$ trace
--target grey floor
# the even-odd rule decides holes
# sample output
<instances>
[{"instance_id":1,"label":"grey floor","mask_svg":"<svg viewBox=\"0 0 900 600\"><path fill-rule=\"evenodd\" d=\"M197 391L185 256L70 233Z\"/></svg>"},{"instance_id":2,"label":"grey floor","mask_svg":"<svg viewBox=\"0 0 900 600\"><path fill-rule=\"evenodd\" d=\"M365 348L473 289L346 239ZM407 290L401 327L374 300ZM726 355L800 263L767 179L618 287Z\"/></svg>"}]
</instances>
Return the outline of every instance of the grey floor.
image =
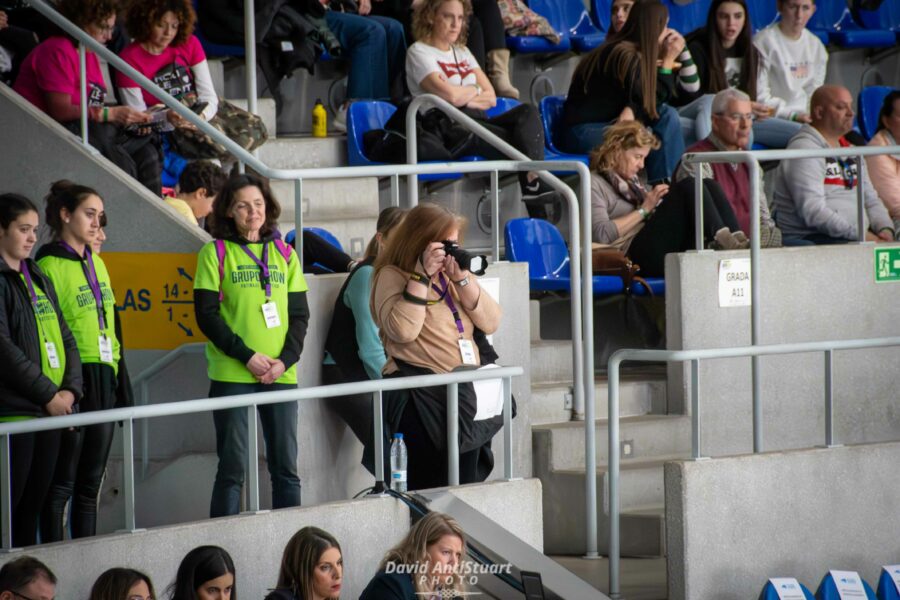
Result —
<instances>
[{"instance_id":1,"label":"grey floor","mask_svg":"<svg viewBox=\"0 0 900 600\"><path fill-rule=\"evenodd\" d=\"M666 557L654 557L652 558L621 558L620 590L624 600L667 600L666 569ZM553 556L552 559L604 593L608 593L608 561L605 557L591 560L573 556Z\"/></svg>"}]
</instances>

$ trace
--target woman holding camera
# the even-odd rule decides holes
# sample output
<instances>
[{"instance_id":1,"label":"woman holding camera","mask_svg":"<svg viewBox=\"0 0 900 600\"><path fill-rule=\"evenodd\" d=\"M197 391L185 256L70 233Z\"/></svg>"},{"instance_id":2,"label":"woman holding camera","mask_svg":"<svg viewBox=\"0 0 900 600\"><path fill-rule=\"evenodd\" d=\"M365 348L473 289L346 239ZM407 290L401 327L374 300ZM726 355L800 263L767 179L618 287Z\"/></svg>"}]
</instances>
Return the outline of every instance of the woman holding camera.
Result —
<instances>
[{"instance_id":1,"label":"woman holding camera","mask_svg":"<svg viewBox=\"0 0 900 600\"><path fill-rule=\"evenodd\" d=\"M467 367L478 367L483 363L474 337L476 328L489 334L497 330L501 316L501 307L490 295L483 292L475 278L447 253L445 241L458 244L465 221L445 208L432 204L421 204L411 210L376 260L371 301L371 310L388 357L383 373L387 377L445 373ZM389 394L386 403L386 418L392 432L403 432L409 450L408 489L420 489L447 485L447 476L443 466L447 464L446 425L446 387L440 386ZM499 427L493 420L474 422L477 404L472 383L459 384L460 483L483 481L491 469L481 461L481 448L489 442Z\"/></svg>"}]
</instances>

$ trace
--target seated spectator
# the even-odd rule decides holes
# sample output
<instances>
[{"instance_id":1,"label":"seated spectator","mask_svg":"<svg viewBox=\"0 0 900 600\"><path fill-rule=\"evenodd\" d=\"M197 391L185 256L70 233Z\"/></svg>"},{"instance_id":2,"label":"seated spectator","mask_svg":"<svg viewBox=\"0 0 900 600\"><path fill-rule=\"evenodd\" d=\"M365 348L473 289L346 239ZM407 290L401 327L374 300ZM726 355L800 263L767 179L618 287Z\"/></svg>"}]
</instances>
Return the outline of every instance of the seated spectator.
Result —
<instances>
[{"instance_id":1,"label":"seated spectator","mask_svg":"<svg viewBox=\"0 0 900 600\"><path fill-rule=\"evenodd\" d=\"M0 355L7 357L0 373L0 423L71 414L74 406L82 396L83 384L81 364L77 344L63 316L58 295L52 282L29 256L37 240L38 211L29 199L17 194L1 194L0 199ZM37 543L38 516L44 504L57 465L62 431L57 429L9 436L12 528L13 547L26 547Z\"/></svg>"},{"instance_id":2,"label":"seated spectator","mask_svg":"<svg viewBox=\"0 0 900 600\"><path fill-rule=\"evenodd\" d=\"M127 106L104 107L107 94L97 56L88 49L86 56L89 113L88 140L107 158L127 173L135 178L157 196L161 195L161 167L162 159L158 136L144 128L134 129L150 120L150 115ZM25 58L14 86L15 90L37 107L75 133L80 134L81 126L79 56L75 40L67 35L56 35L42 42ZM117 3L112 0L60 0L59 11L101 44L108 41L115 24Z\"/></svg>"},{"instance_id":3,"label":"seated spectator","mask_svg":"<svg viewBox=\"0 0 900 600\"><path fill-rule=\"evenodd\" d=\"M753 41L761 55L761 59L757 90L757 100L774 110L774 117L807 124L811 122L810 101L813 92L825 83L828 55L820 39L805 28L816 9L815 0L776 0L781 19L756 34ZM771 144L781 147L783 144Z\"/></svg>"},{"instance_id":4,"label":"seated spectator","mask_svg":"<svg viewBox=\"0 0 900 600\"><path fill-rule=\"evenodd\" d=\"M688 46L698 68L700 83L697 94L687 94L680 87L677 102L683 125L687 124L684 134L687 146L707 138L711 130L711 107L714 94L725 89L739 89L749 95L756 120L752 127L748 148L752 145L754 137L764 145L783 148L789 139L800 127L799 123L772 116L771 108L760 102L756 103L760 56L752 40L752 28L747 7L746 0L714 0L709 9L706 27L690 34L688 38Z\"/></svg>"},{"instance_id":5,"label":"seated spectator","mask_svg":"<svg viewBox=\"0 0 900 600\"><path fill-rule=\"evenodd\" d=\"M857 218L857 194L856 185L860 184L856 158L823 158L789 159L780 163L776 175L773 208L776 220L786 239L801 239L817 244L831 244L846 243L858 239ZM811 123L804 126L790 141L788 149L811 149L842 148L852 146L843 136L852 130L854 114L850 92L842 86L826 85L816 90L811 99ZM894 241L893 223L864 170L865 212L864 216L865 239L871 241Z\"/></svg>"},{"instance_id":6,"label":"seated spectator","mask_svg":"<svg viewBox=\"0 0 900 600\"><path fill-rule=\"evenodd\" d=\"M109 569L100 575L94 583L91 589L89 600L155 600L155 594L152 582L148 576L141 572L133 569L117 567Z\"/></svg>"},{"instance_id":7,"label":"seated spectator","mask_svg":"<svg viewBox=\"0 0 900 600\"><path fill-rule=\"evenodd\" d=\"M642 0L613 0L610 5L611 18L610 23L611 30L609 34L619 33L623 28L627 20L633 5Z\"/></svg>"},{"instance_id":8,"label":"seated spectator","mask_svg":"<svg viewBox=\"0 0 900 600\"><path fill-rule=\"evenodd\" d=\"M322 371L323 384L331 384L380 379L387 358L369 307L375 259L388 241L392 232L403 220L407 211L397 207L389 207L381 211L376 225L377 231L367 246L364 257L349 274L337 296L325 345L326 355ZM356 396L340 398L329 404L347 423L364 446L373 439L371 394L362 394Z\"/></svg>"},{"instance_id":9,"label":"seated spectator","mask_svg":"<svg viewBox=\"0 0 900 600\"><path fill-rule=\"evenodd\" d=\"M740 151L748 149L753 116L752 103L748 95L734 88L727 88L716 93L711 103L712 115L712 131L709 136L688 148L686 152ZM745 163L705 163L703 167L702 178L714 180L723 191L731 206L741 231L750 232L751 206L749 168ZM762 247L781 247L781 234L770 214L765 194L762 173L760 172L758 186L760 210L760 238ZM681 162L676 173L676 181L696 176L696 165Z\"/></svg>"},{"instance_id":10,"label":"seated spectator","mask_svg":"<svg viewBox=\"0 0 900 600\"><path fill-rule=\"evenodd\" d=\"M866 157L866 163L869 175L878 194L888 210L893 220L895 233L900 233L900 155L875 155ZM878 130L869 143L870 146L896 146L900 137L900 91L894 90L887 95L879 115Z\"/></svg>"},{"instance_id":11,"label":"seated spectator","mask_svg":"<svg viewBox=\"0 0 900 600\"><path fill-rule=\"evenodd\" d=\"M20 66L25 57L38 45L39 40L35 33L27 29L10 25L7 12L0 10L0 81L11 85L15 80Z\"/></svg>"},{"instance_id":12,"label":"seated spectator","mask_svg":"<svg viewBox=\"0 0 900 600\"><path fill-rule=\"evenodd\" d=\"M0 597L4 600L26 599L33 600L55 600L57 578L47 566L36 558L27 555L15 558L4 564L0 570Z\"/></svg>"},{"instance_id":13,"label":"seated spectator","mask_svg":"<svg viewBox=\"0 0 900 600\"><path fill-rule=\"evenodd\" d=\"M303 272L315 274L340 273L350 272L356 264L355 260L321 236L305 227L302 231L301 240L303 251ZM296 237L292 242L296 248Z\"/></svg>"},{"instance_id":14,"label":"seated spectator","mask_svg":"<svg viewBox=\"0 0 900 600\"><path fill-rule=\"evenodd\" d=\"M524 103L496 117L487 118L482 111L496 106L496 91L470 51L464 45L467 38L467 17L471 12L471 0L424 0L416 7L413 17L413 29L417 41L410 48L406 58L407 82L412 95L435 94L459 108L466 110L492 132L534 160L542 160L544 156L544 136L539 114L533 106ZM558 219L558 212L553 203L559 203L559 194L533 172L519 174L523 200L531 217ZM505 159L509 157L477 137L471 152L489 159Z\"/></svg>"},{"instance_id":15,"label":"seated spectator","mask_svg":"<svg viewBox=\"0 0 900 600\"><path fill-rule=\"evenodd\" d=\"M476 327L489 335L499 328L502 311L498 303L479 286L477 279L445 252L444 240L459 241L465 221L444 207L425 203L411 209L375 261L370 308L388 358L382 372L385 378L443 373L484 364L475 337ZM385 411L389 433L404 432L409 450L408 489L422 489L447 485L446 386L390 392L385 397ZM492 467L479 461L492 459L481 452L502 425L502 419L474 420L477 404L473 384L463 382L459 387L459 483L483 482Z\"/></svg>"},{"instance_id":16,"label":"seated spectator","mask_svg":"<svg viewBox=\"0 0 900 600\"><path fill-rule=\"evenodd\" d=\"M564 108L564 128L562 146L565 151L584 155L602 143L606 129L616 121L636 120L650 127L663 142L648 156L647 175L652 184L670 179L685 148L677 112L666 103L674 94L675 79L673 69L685 46L684 40L678 32L667 28L669 10L657 1L646 0L633 6L622 31L582 58L572 78ZM661 56L661 63L657 65L656 56Z\"/></svg>"},{"instance_id":17,"label":"seated spectator","mask_svg":"<svg viewBox=\"0 0 900 600\"><path fill-rule=\"evenodd\" d=\"M277 587L266 596L266 600L330 600L340 596L343 568L343 562L340 544L330 533L316 527L309 526L301 529L293 535L285 547L279 572Z\"/></svg>"},{"instance_id":18,"label":"seated spectator","mask_svg":"<svg viewBox=\"0 0 900 600\"><path fill-rule=\"evenodd\" d=\"M648 191L641 183L638 176L650 151L661 144L651 131L634 120L613 124L607 129L603 143L591 155L592 242L620 249L641 267L641 274L648 277L663 277L665 254L694 249L694 208L693 179L684 179L670 189L669 184L658 184ZM747 238L740 231L730 205L715 182L707 181L704 185L703 207L705 236L727 250L747 246Z\"/></svg>"},{"instance_id":19,"label":"seated spectator","mask_svg":"<svg viewBox=\"0 0 900 600\"><path fill-rule=\"evenodd\" d=\"M135 40L120 52L120 58L220 130L228 134L232 140L247 151L253 151L267 141L267 133L260 118L226 102L220 103L215 91L204 51L199 41L193 34L196 16L189 0L146 0L130 3L127 14L128 30ZM195 130L196 126L169 109L166 117L174 128L170 138L178 154L188 159L217 158L225 160L231 156L223 147ZM117 81L124 104L140 111L161 103L161 100L119 71Z\"/></svg>"},{"instance_id":20,"label":"seated spectator","mask_svg":"<svg viewBox=\"0 0 900 600\"><path fill-rule=\"evenodd\" d=\"M211 212L216 196L227 181L227 176L223 170L214 163L207 161L195 161L187 164L179 177L177 194L175 198L170 197L165 198L165 202L174 209L186 220L194 225L203 226L206 218Z\"/></svg>"},{"instance_id":21,"label":"seated spectator","mask_svg":"<svg viewBox=\"0 0 900 600\"><path fill-rule=\"evenodd\" d=\"M232 558L226 550L217 546L206 545L195 548L186 554L178 568L175 580L167 590L168 600L238 600L235 590L236 572Z\"/></svg>"},{"instance_id":22,"label":"seated spectator","mask_svg":"<svg viewBox=\"0 0 900 600\"><path fill-rule=\"evenodd\" d=\"M442 598L465 597L467 588L461 567L466 558L466 536L458 522L451 516L436 512L430 512L413 525L402 541L387 552L379 566L379 570L361 594L360 600L407 600L411 598Z\"/></svg>"}]
</instances>

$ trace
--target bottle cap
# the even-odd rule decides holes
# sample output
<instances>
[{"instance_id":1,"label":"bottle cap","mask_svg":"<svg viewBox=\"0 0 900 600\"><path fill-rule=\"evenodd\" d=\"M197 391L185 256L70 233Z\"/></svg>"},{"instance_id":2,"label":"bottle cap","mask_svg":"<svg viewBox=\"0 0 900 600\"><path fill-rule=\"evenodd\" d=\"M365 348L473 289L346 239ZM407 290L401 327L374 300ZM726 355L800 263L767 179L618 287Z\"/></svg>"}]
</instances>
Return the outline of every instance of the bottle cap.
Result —
<instances>
[{"instance_id":1,"label":"bottle cap","mask_svg":"<svg viewBox=\"0 0 900 600\"><path fill-rule=\"evenodd\" d=\"M396 439L400 439L402 440L404 436L403 437L403 433L395 433L393 437Z\"/></svg>"},{"instance_id":2,"label":"bottle cap","mask_svg":"<svg viewBox=\"0 0 900 600\"><path fill-rule=\"evenodd\" d=\"M322 100L319 98L317 98L315 103L316 105L320 105L322 104Z\"/></svg>"}]
</instances>

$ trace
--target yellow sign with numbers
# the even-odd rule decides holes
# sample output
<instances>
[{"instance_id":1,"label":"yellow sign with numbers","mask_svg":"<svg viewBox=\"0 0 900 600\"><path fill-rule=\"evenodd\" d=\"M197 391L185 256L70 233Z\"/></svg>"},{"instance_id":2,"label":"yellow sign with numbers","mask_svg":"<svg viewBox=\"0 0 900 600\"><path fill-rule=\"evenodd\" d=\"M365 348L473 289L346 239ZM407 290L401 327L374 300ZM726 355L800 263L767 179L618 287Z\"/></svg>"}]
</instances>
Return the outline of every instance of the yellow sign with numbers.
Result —
<instances>
[{"instance_id":1,"label":"yellow sign with numbers","mask_svg":"<svg viewBox=\"0 0 900 600\"><path fill-rule=\"evenodd\" d=\"M117 310L121 319L125 349L155 350L170 350L186 343L207 341L196 325L193 302L193 284L197 254L165 253L127 253L105 252L101 255L107 266L117 301Z\"/></svg>"}]
</instances>

